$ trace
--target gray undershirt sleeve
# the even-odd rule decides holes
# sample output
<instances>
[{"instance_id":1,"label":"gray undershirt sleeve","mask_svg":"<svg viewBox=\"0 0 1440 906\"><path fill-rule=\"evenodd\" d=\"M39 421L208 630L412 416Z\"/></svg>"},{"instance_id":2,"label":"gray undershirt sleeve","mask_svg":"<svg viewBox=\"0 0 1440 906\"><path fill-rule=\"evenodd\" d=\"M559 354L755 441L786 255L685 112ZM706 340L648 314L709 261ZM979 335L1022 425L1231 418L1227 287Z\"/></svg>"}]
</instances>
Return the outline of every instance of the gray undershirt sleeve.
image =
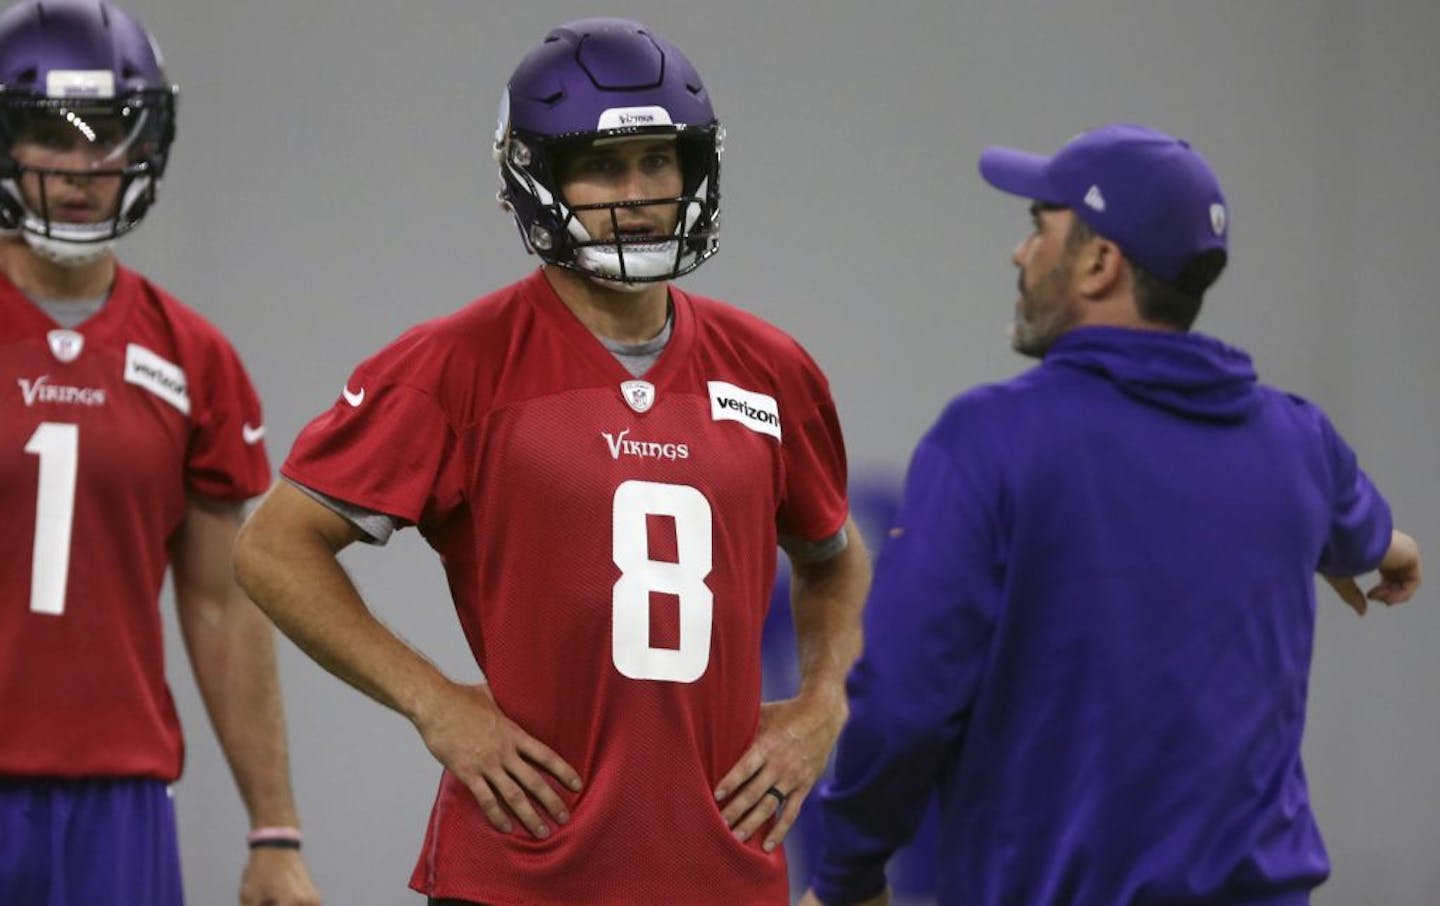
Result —
<instances>
[{"instance_id":1,"label":"gray undershirt sleeve","mask_svg":"<svg viewBox=\"0 0 1440 906\"><path fill-rule=\"evenodd\" d=\"M399 521L390 515L367 509L327 495L285 477L287 482L350 522L366 536L360 540L372 545L383 546L399 526Z\"/></svg>"}]
</instances>

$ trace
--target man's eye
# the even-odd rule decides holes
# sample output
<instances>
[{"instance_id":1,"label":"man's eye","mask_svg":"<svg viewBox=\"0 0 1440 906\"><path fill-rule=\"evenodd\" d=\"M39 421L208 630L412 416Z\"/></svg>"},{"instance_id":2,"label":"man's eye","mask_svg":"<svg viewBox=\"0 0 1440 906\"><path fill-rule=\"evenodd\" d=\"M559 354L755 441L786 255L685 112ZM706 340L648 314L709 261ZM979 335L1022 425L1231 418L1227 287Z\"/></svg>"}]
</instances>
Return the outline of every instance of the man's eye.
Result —
<instances>
[{"instance_id":1,"label":"man's eye","mask_svg":"<svg viewBox=\"0 0 1440 906\"><path fill-rule=\"evenodd\" d=\"M613 172L615 168L614 162L607 158L590 158L581 161L577 169L581 173L592 175L603 175Z\"/></svg>"}]
</instances>

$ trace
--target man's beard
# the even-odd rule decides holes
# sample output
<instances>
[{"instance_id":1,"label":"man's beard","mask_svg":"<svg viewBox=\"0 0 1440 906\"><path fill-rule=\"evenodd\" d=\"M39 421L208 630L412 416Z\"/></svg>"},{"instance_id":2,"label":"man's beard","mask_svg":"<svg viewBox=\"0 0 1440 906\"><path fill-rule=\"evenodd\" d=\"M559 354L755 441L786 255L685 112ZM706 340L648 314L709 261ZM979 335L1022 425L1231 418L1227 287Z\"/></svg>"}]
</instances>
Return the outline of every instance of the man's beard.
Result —
<instances>
[{"instance_id":1,"label":"man's beard","mask_svg":"<svg viewBox=\"0 0 1440 906\"><path fill-rule=\"evenodd\" d=\"M1025 274L1022 269L1018 279L1019 302L1010 330L1012 347L1024 356L1035 358L1043 358L1055 341L1078 322L1073 306L1066 304L1066 286L1071 268L1071 262L1068 256L1044 275L1032 290L1025 287Z\"/></svg>"}]
</instances>

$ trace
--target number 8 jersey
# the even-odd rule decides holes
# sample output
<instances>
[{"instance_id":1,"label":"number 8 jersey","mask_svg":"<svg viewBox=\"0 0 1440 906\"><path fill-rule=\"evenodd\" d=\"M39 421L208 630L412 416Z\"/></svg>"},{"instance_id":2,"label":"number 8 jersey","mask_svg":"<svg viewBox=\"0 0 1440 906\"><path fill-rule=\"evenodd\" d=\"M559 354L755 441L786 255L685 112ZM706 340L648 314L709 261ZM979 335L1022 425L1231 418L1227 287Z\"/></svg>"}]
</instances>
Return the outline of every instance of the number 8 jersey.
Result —
<instances>
[{"instance_id":1,"label":"number 8 jersey","mask_svg":"<svg viewBox=\"0 0 1440 906\"><path fill-rule=\"evenodd\" d=\"M842 437L825 379L813 361L787 335L734 308L671 288L672 339L643 380L635 380L564 305L541 272L441 320L417 327L355 370L340 399L302 432L281 474L326 495L415 524L442 558L461 626L502 710L578 769L587 786L578 796L560 789L573 817L544 840L493 830L464 786L445 773L412 886L430 895L500 903L652 902L787 903L784 855L761 850L762 834L739 843L720 815L712 790L753 739L759 715L761 633L775 572L777 537L815 543L835 536L847 515Z\"/></svg>"},{"instance_id":2,"label":"number 8 jersey","mask_svg":"<svg viewBox=\"0 0 1440 906\"><path fill-rule=\"evenodd\" d=\"M165 678L158 596L169 561L167 543L184 518L187 492L238 502L263 492L269 480L259 402L234 350L213 326L136 273L119 267L105 307L73 330L63 329L0 275L0 507L9 540L0 561L0 775L40 777L143 776L173 781L180 774L183 751L178 721Z\"/></svg>"}]
</instances>

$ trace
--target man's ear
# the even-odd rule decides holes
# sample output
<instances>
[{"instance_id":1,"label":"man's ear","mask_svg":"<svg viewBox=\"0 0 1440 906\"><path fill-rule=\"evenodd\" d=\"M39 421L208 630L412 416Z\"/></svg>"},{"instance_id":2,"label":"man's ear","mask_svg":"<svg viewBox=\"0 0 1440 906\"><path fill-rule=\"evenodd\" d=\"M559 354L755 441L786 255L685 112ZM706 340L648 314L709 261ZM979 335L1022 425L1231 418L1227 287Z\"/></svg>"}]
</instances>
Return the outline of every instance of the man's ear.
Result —
<instances>
[{"instance_id":1,"label":"man's ear","mask_svg":"<svg viewBox=\"0 0 1440 906\"><path fill-rule=\"evenodd\" d=\"M1125 274L1126 262L1117 244L1098 236L1087 241L1077 256L1075 276L1078 292L1085 298L1100 299L1108 297L1116 291Z\"/></svg>"}]
</instances>

